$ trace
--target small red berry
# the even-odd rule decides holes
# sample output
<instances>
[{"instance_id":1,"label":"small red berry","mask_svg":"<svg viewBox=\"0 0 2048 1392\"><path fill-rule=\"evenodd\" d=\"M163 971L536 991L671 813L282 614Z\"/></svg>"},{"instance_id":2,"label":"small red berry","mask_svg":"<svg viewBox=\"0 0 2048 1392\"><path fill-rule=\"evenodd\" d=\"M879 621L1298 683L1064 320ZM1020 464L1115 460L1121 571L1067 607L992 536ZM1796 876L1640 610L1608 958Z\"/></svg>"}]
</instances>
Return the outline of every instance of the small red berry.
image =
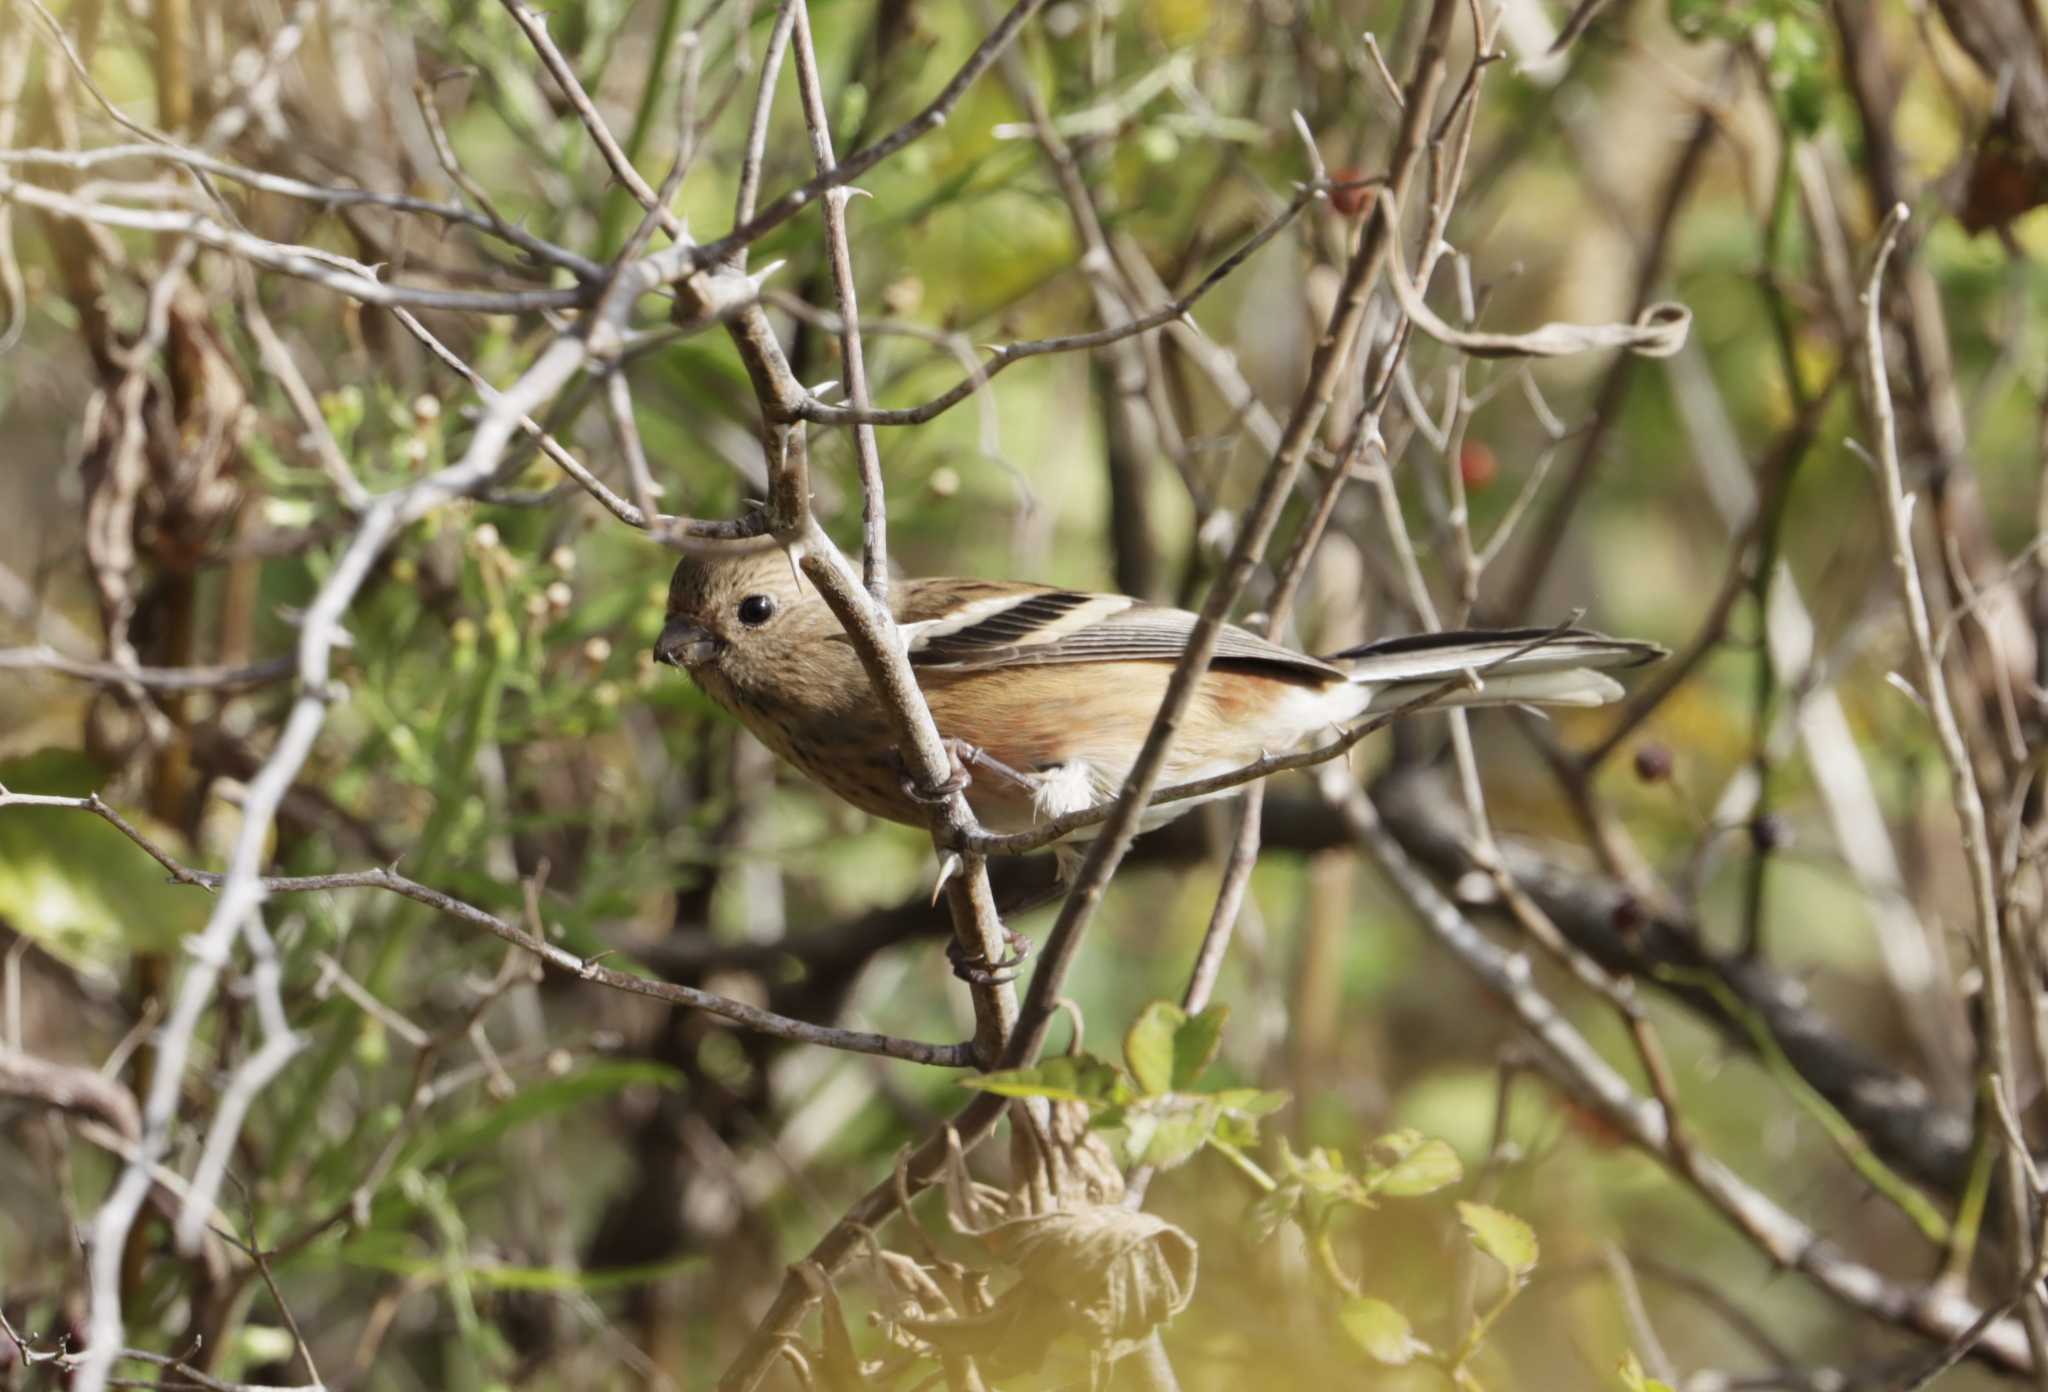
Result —
<instances>
[{"instance_id":1,"label":"small red berry","mask_svg":"<svg viewBox=\"0 0 2048 1392\"><path fill-rule=\"evenodd\" d=\"M1373 188L1360 186L1355 182L1369 177L1361 170L1354 167L1344 167L1332 172L1331 179L1335 184L1352 186L1331 188L1329 195L1330 204L1340 214L1348 218L1356 217L1371 208L1376 192Z\"/></svg>"},{"instance_id":2,"label":"small red berry","mask_svg":"<svg viewBox=\"0 0 2048 1392\"><path fill-rule=\"evenodd\" d=\"M1458 463L1461 478L1466 491L1478 491L1484 489L1493 482L1498 472L1498 460L1492 448L1481 440L1467 439L1461 444Z\"/></svg>"}]
</instances>

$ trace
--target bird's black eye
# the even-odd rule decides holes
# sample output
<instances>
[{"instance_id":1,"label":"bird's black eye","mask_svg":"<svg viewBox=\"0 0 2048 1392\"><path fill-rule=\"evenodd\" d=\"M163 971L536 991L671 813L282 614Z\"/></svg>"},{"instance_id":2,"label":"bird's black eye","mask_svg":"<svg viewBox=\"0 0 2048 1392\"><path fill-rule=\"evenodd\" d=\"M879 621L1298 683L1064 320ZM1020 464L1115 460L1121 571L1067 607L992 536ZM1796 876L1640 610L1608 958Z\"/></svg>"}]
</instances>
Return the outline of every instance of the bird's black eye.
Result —
<instances>
[{"instance_id":1,"label":"bird's black eye","mask_svg":"<svg viewBox=\"0 0 2048 1392\"><path fill-rule=\"evenodd\" d=\"M753 594L743 598L738 605L737 614L742 623L750 627L757 627L767 622L775 613L775 602L769 595Z\"/></svg>"}]
</instances>

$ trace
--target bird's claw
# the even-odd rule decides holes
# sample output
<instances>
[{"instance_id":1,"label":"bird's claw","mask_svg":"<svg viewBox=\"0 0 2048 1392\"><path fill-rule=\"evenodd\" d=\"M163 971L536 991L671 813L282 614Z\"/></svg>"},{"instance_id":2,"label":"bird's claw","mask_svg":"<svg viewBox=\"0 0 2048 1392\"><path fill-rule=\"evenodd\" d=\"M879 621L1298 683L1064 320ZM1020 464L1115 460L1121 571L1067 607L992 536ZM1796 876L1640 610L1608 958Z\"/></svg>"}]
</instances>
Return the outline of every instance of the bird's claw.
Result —
<instances>
[{"instance_id":1,"label":"bird's claw","mask_svg":"<svg viewBox=\"0 0 2048 1392\"><path fill-rule=\"evenodd\" d=\"M966 767L955 758L949 776L935 785L921 787L914 778L907 774L900 779L899 786L906 797L918 803L929 804L943 803L972 785L972 777Z\"/></svg>"},{"instance_id":2,"label":"bird's claw","mask_svg":"<svg viewBox=\"0 0 2048 1392\"><path fill-rule=\"evenodd\" d=\"M983 768L1025 787L1031 786L1028 778L979 747L960 737L946 736L940 740L949 760L950 772L946 779L934 786L921 786L908 773L903 777L900 785L905 795L915 801L928 804L943 802L955 794L965 790L973 784L972 768Z\"/></svg>"},{"instance_id":3,"label":"bird's claw","mask_svg":"<svg viewBox=\"0 0 2048 1392\"><path fill-rule=\"evenodd\" d=\"M1031 939L1012 929L1004 928L1006 955L994 963L989 963L983 955L971 952L956 939L948 939L946 954L956 977L971 986L992 987L1010 984L1017 979L1017 969L1028 959L1035 947Z\"/></svg>"}]
</instances>

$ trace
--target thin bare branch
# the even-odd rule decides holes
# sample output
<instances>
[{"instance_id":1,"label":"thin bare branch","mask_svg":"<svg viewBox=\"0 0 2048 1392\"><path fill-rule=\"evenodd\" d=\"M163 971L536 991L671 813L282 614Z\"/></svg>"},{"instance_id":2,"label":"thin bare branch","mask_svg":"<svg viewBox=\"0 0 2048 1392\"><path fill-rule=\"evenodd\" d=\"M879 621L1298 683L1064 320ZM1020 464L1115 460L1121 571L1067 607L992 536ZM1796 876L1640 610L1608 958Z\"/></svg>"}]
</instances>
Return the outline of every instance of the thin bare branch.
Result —
<instances>
[{"instance_id":1,"label":"thin bare branch","mask_svg":"<svg viewBox=\"0 0 2048 1392\"><path fill-rule=\"evenodd\" d=\"M587 287L497 291L460 291L391 284L378 278L374 268L334 253L265 239L225 225L204 213L137 209L87 201L0 175L0 201L10 201L64 218L105 227L188 237L201 244L259 266L317 284L366 304L489 314L520 314L587 304L593 292Z\"/></svg>"},{"instance_id":2,"label":"thin bare branch","mask_svg":"<svg viewBox=\"0 0 2048 1392\"><path fill-rule=\"evenodd\" d=\"M1880 230L1871 271L1864 287L1863 380L1876 448L1878 500L1885 519L1891 562L1912 641L1920 696L1929 712L1950 778L1950 790L1972 889L1977 960L1983 974L1984 1056L1979 1069L1987 1089L2009 1088L2016 1072L2004 940L1988 822L1972 756L1960 728L1939 657L1915 555L1884 350L1881 290L1886 265L1909 212L1903 203L1890 209ZM2048 1309L2039 1293L2027 1157L2002 1138L2003 1166L2016 1289L2030 1294L2027 1331L2037 1360L2048 1361L2040 1327L2048 1324ZM2048 1366L2036 1366L2037 1376L2048 1380Z\"/></svg>"}]
</instances>

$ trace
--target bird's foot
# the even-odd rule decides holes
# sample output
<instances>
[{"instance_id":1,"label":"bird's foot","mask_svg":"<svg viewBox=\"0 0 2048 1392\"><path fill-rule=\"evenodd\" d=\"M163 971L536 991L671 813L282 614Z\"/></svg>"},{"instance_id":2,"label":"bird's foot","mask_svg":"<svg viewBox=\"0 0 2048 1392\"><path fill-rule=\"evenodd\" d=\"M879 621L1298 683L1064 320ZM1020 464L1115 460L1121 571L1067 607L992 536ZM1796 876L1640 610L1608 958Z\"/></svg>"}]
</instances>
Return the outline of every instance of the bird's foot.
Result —
<instances>
[{"instance_id":1,"label":"bird's foot","mask_svg":"<svg viewBox=\"0 0 2048 1392\"><path fill-rule=\"evenodd\" d=\"M946 954L955 976L972 987L993 987L1010 984L1017 979L1017 969L1028 959L1035 947L1031 939L1007 926L1004 931L1006 956L992 963L979 953L973 953L956 938L947 940Z\"/></svg>"},{"instance_id":2,"label":"bird's foot","mask_svg":"<svg viewBox=\"0 0 2048 1392\"><path fill-rule=\"evenodd\" d=\"M945 780L934 786L920 786L908 773L901 779L901 788L905 795L915 801L928 804L943 802L955 794L966 790L973 782L972 769L979 768L1005 778L1019 787L1030 788L1034 783L1029 777L996 758L980 747L958 737L943 737L941 743L949 759L950 771Z\"/></svg>"},{"instance_id":3,"label":"bird's foot","mask_svg":"<svg viewBox=\"0 0 2048 1392\"><path fill-rule=\"evenodd\" d=\"M929 805L942 803L971 786L973 780L967 764L953 748L954 741L947 739L944 743L949 760L950 770L947 776L936 785L920 785L914 776L906 771L899 781L899 786L906 797L916 802ZM899 749L897 757L899 765L905 763Z\"/></svg>"}]
</instances>

